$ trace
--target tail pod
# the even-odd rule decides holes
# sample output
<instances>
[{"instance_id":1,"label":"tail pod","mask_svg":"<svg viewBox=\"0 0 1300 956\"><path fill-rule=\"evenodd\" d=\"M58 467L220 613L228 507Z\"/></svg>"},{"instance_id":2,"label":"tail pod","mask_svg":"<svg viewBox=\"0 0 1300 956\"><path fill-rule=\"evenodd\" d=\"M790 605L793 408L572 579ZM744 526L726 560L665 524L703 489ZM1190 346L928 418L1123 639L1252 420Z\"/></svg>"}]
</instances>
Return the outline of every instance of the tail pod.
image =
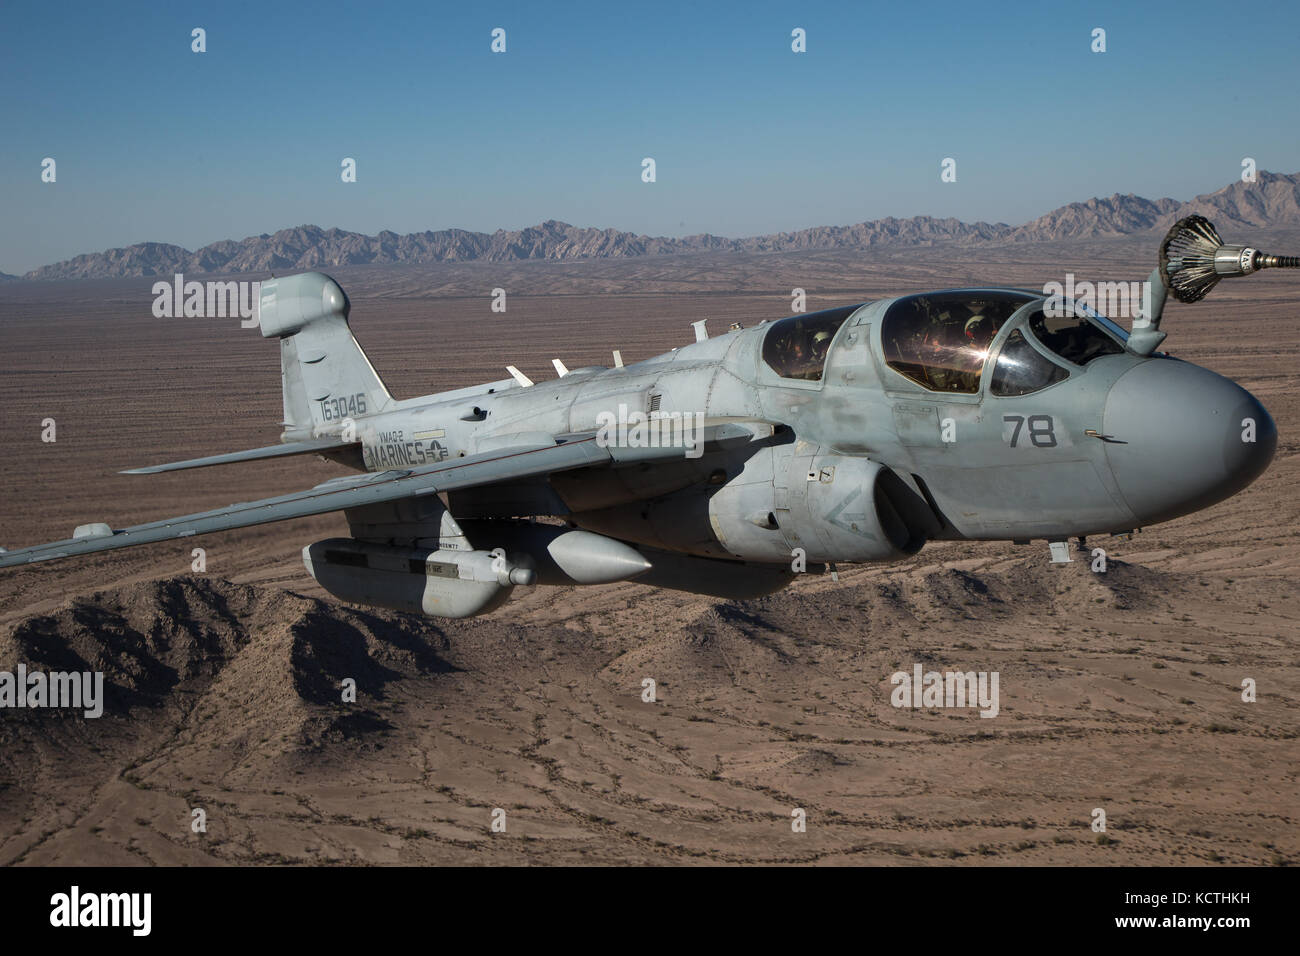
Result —
<instances>
[{"instance_id":1,"label":"tail pod","mask_svg":"<svg viewBox=\"0 0 1300 956\"><path fill-rule=\"evenodd\" d=\"M280 338L285 431L281 441L299 441L341 433L351 419L385 410L394 402L391 395L352 334L348 322L350 302L338 283L318 271L267 280L260 285L259 319L262 335Z\"/></svg>"}]
</instances>

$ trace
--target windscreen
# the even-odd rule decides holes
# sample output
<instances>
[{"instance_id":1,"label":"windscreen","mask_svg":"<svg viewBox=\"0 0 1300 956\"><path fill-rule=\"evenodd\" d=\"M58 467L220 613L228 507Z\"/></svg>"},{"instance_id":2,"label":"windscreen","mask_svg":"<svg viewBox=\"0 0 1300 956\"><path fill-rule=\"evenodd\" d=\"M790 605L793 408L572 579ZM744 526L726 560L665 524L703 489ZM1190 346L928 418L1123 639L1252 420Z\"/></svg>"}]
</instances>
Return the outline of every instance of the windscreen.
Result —
<instances>
[{"instance_id":1,"label":"windscreen","mask_svg":"<svg viewBox=\"0 0 1300 956\"><path fill-rule=\"evenodd\" d=\"M1037 391L1068 377L1068 372L1038 352L1017 328L1010 333L999 354L992 377L990 392L996 396L1018 396Z\"/></svg>"},{"instance_id":2,"label":"windscreen","mask_svg":"<svg viewBox=\"0 0 1300 956\"><path fill-rule=\"evenodd\" d=\"M983 368L991 342L1012 314L1037 297L1026 293L976 290L918 295L901 299L889 307L882 324L882 345L885 360L889 367L925 388L938 392L974 393L978 391Z\"/></svg>"}]
</instances>

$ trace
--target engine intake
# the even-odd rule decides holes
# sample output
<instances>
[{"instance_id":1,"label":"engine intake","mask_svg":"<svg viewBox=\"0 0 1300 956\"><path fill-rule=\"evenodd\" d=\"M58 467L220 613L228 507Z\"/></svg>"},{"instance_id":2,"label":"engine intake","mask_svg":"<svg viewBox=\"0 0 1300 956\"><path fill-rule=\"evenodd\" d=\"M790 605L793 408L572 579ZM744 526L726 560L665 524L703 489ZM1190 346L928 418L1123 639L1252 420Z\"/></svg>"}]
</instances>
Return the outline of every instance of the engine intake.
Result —
<instances>
[{"instance_id":1,"label":"engine intake","mask_svg":"<svg viewBox=\"0 0 1300 956\"><path fill-rule=\"evenodd\" d=\"M706 483L644 503L575 514L572 520L590 530L658 549L702 556L790 565L797 548L808 562L876 562L898 560L914 554L941 531L938 519L923 497L888 467L867 458L829 454L787 454L779 458L768 448L719 486Z\"/></svg>"},{"instance_id":2,"label":"engine intake","mask_svg":"<svg viewBox=\"0 0 1300 956\"><path fill-rule=\"evenodd\" d=\"M878 462L869 459L832 455L820 455L813 457L805 475L791 475L789 519L783 529L791 547L802 547L810 561L877 562L899 560L917 553L938 530L936 518L923 499L892 470Z\"/></svg>"}]
</instances>

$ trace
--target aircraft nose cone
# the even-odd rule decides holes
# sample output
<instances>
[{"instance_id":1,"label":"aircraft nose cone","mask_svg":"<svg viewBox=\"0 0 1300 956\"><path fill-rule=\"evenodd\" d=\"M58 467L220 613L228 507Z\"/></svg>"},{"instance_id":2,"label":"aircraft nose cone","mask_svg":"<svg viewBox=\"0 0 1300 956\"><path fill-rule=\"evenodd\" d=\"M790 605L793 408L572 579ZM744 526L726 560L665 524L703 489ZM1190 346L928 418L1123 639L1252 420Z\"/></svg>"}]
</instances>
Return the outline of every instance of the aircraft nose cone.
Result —
<instances>
[{"instance_id":1,"label":"aircraft nose cone","mask_svg":"<svg viewBox=\"0 0 1300 956\"><path fill-rule=\"evenodd\" d=\"M1237 384L1206 369L1174 359L1158 358L1143 362L1120 377L1108 392L1103 419L1103 433L1110 438L1105 453L1122 496L1142 524L1149 524L1190 513L1234 495L1262 474L1273 458L1277 442L1276 424L1260 402Z\"/></svg>"}]
</instances>

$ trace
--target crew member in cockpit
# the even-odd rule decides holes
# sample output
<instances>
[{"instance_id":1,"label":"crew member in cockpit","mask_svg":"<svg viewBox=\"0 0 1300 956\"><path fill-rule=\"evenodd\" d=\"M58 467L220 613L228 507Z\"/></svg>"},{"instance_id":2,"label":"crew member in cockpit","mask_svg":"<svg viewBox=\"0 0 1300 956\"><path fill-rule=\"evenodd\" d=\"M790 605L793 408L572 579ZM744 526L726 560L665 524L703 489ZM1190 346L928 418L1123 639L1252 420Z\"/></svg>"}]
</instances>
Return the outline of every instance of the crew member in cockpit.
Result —
<instances>
[{"instance_id":1,"label":"crew member in cockpit","mask_svg":"<svg viewBox=\"0 0 1300 956\"><path fill-rule=\"evenodd\" d=\"M811 349L811 369L819 369L824 365L831 340L833 336L831 332L822 330L813 335Z\"/></svg>"},{"instance_id":2,"label":"crew member in cockpit","mask_svg":"<svg viewBox=\"0 0 1300 956\"><path fill-rule=\"evenodd\" d=\"M977 313L967 320L964 327L964 333L969 345L978 350L986 351L997 331L997 326L994 320L982 313Z\"/></svg>"},{"instance_id":3,"label":"crew member in cockpit","mask_svg":"<svg viewBox=\"0 0 1300 956\"><path fill-rule=\"evenodd\" d=\"M996 335L999 327L997 321L982 312L977 312L966 321L964 328L966 343L962 353L962 362L961 383L963 391L973 393L978 390L978 383L990 344Z\"/></svg>"},{"instance_id":4,"label":"crew member in cockpit","mask_svg":"<svg viewBox=\"0 0 1300 956\"><path fill-rule=\"evenodd\" d=\"M801 377L807 364L807 356L804 338L801 329L791 337L787 353L786 364L786 374L791 377Z\"/></svg>"}]
</instances>

